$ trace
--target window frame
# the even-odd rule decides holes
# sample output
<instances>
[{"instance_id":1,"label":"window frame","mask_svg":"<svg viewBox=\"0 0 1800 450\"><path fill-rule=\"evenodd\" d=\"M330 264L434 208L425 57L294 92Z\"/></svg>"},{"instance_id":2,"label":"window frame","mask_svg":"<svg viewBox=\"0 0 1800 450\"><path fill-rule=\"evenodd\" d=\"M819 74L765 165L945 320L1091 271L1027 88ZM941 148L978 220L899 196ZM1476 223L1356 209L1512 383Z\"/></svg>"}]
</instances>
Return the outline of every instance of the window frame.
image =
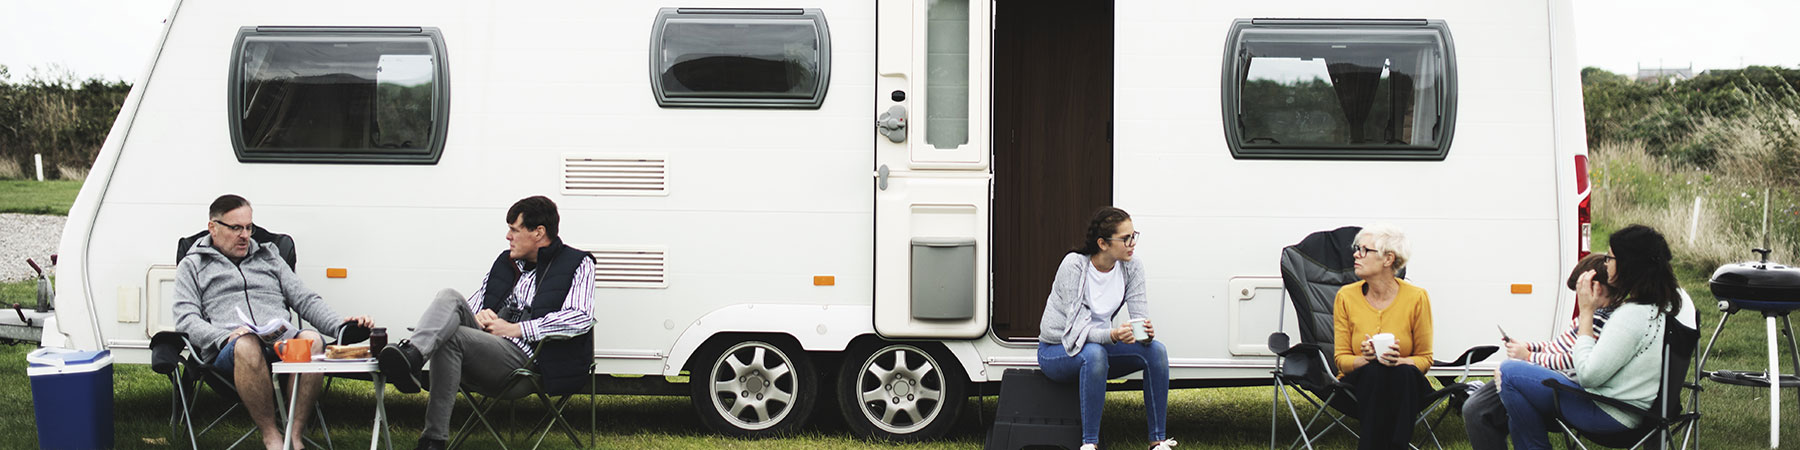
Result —
<instances>
[{"instance_id":1,"label":"window frame","mask_svg":"<svg viewBox=\"0 0 1800 450\"><path fill-rule=\"evenodd\" d=\"M394 164L435 165L441 158L446 142L450 104L450 73L446 47L440 30L435 27L365 27L247 26L239 29L233 44L227 86L227 119L231 142L237 161L245 163ZM245 43L252 37L334 37L351 38L374 37L427 37L434 54L434 105L432 113L433 127L430 147L422 153L384 153L356 152L330 148L301 149L297 151L272 151L247 148L244 141L242 91L244 73L243 60Z\"/></svg>"},{"instance_id":2,"label":"window frame","mask_svg":"<svg viewBox=\"0 0 1800 450\"><path fill-rule=\"evenodd\" d=\"M1227 144L1234 159L1351 160L1407 160L1442 161L1447 157L1455 130L1458 92L1455 47L1447 22L1436 19L1235 19L1225 40L1221 88L1222 123ZM1362 32L1388 30L1428 30L1436 33L1442 48L1443 83L1438 106L1442 116L1437 141L1434 148L1337 148L1298 145L1283 147L1243 147L1239 120L1242 110L1242 82L1250 59L1243 56L1246 30L1341 30Z\"/></svg>"},{"instance_id":3,"label":"window frame","mask_svg":"<svg viewBox=\"0 0 1800 450\"><path fill-rule=\"evenodd\" d=\"M649 69L651 92L660 108L752 108L775 109L820 109L827 96L831 72L831 36L823 10L815 8L680 8L666 7L659 10L650 35ZM671 18L691 18L696 17L727 20L737 19L749 24L768 19L806 19L813 22L819 45L819 76L817 84L809 98L764 98L725 96L670 96L664 89L661 70L665 26Z\"/></svg>"}]
</instances>

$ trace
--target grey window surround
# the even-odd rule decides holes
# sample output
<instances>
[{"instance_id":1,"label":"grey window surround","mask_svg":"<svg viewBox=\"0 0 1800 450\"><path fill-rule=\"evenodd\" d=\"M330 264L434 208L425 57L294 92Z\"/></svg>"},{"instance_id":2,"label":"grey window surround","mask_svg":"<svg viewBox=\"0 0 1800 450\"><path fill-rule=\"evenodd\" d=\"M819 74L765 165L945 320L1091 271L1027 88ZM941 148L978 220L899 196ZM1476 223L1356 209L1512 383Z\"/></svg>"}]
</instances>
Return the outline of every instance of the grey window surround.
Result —
<instances>
[{"instance_id":1,"label":"grey window surround","mask_svg":"<svg viewBox=\"0 0 1800 450\"><path fill-rule=\"evenodd\" d=\"M1229 30L1224 50L1221 99L1224 134L1233 159L1374 160L1411 160L1440 161L1447 158L1455 128L1457 84L1454 44L1447 24L1443 20L1409 19L1236 19ZM1326 79L1294 80L1285 92L1304 94L1302 84L1314 91L1314 102L1328 96L1330 110L1305 110L1302 106L1284 106L1272 101L1246 102L1245 95L1267 95L1267 85L1260 94L1249 94L1253 59L1271 62L1258 67L1293 68L1312 64L1314 72L1323 75L1329 61L1342 63ZM1337 80L1355 75L1375 77L1362 79L1363 86ZM1269 110L1260 115L1246 115L1251 103ZM1282 122L1258 119L1291 115L1296 118ZM1303 135L1308 126L1324 130L1310 136ZM1281 101L1291 105L1302 95L1290 95ZM1349 118L1354 109L1363 117ZM1394 93L1396 86L1411 88ZM1363 73L1350 73L1346 69L1360 69Z\"/></svg>"},{"instance_id":2,"label":"grey window surround","mask_svg":"<svg viewBox=\"0 0 1800 450\"><path fill-rule=\"evenodd\" d=\"M233 44L228 81L228 127L236 160L247 163L398 164L436 164L441 157L447 134L450 80L446 49L440 30L432 27L241 27ZM319 145L316 141L277 146L247 144L245 126L253 120L245 102L259 102L246 93L246 76L267 76L273 64L288 64L275 70L277 76L291 79L306 77L318 79L335 78L330 86L371 86L366 92L336 93L335 98L353 102L367 101L370 105L366 111L345 104L339 117L360 117L341 120L362 125L365 130L361 135L352 130L341 142L358 141L358 145ZM281 46L325 43L340 40L332 46L349 49L359 45L401 46L426 53L377 54L378 61L359 60L277 61L265 58L261 70L246 70L247 47L255 43L272 49ZM396 83L390 89L399 88L403 96L409 87L431 86L413 92L415 103L382 102L382 64L407 65L411 73L390 68L389 72L422 77L421 62L430 64L429 79L408 86ZM269 123L256 122L259 128L290 127L301 131L283 134L266 131L254 134L273 140L284 136L307 136L306 123L271 123L279 119L265 118ZM389 124L391 135L409 136L414 139L393 138L398 142L382 142L383 118L410 119ZM290 110L283 111L320 117L331 116L329 106L308 111ZM423 103L430 111L399 108L390 111L379 108L381 103L417 106ZM296 99L308 102L335 96L299 94ZM322 127L343 130L342 124L328 124ZM417 101L420 94L429 95L429 103ZM307 52L291 51L287 56ZM278 50L267 50L264 57Z\"/></svg>"},{"instance_id":3,"label":"grey window surround","mask_svg":"<svg viewBox=\"0 0 1800 450\"><path fill-rule=\"evenodd\" d=\"M826 97L830 79L830 34L823 12L818 8L752 9L661 8L658 13L650 35L649 74L652 93L659 107L819 109Z\"/></svg>"}]
</instances>

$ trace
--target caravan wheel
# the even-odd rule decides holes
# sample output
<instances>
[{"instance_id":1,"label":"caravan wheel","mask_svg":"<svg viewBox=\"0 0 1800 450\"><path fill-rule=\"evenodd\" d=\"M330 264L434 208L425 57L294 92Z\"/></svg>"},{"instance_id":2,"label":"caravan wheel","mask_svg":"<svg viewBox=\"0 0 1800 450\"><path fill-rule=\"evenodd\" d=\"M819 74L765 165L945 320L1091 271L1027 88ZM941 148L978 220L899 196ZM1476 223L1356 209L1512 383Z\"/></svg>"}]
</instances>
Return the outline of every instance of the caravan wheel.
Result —
<instances>
[{"instance_id":1,"label":"caravan wheel","mask_svg":"<svg viewBox=\"0 0 1800 450\"><path fill-rule=\"evenodd\" d=\"M805 352L794 346L787 346L765 341L743 341L707 356L704 371L693 371L689 381L694 405L702 420L709 428L722 434L747 437L764 437L785 433L804 423L810 413L817 387L816 375Z\"/></svg>"},{"instance_id":2,"label":"caravan wheel","mask_svg":"<svg viewBox=\"0 0 1800 450\"><path fill-rule=\"evenodd\" d=\"M912 344L898 343L864 347L875 351L854 352L845 360L839 376L838 389L840 407L851 430L865 438L913 442L933 439L942 436L952 427L963 405L965 379L949 357L940 359L922 347Z\"/></svg>"}]
</instances>

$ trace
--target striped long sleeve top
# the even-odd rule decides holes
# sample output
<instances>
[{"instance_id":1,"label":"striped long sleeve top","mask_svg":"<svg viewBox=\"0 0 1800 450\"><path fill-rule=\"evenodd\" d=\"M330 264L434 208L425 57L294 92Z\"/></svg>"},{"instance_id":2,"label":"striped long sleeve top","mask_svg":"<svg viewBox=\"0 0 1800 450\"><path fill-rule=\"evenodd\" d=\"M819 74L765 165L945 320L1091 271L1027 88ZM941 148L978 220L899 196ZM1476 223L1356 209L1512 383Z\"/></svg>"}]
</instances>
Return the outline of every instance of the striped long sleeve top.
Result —
<instances>
[{"instance_id":1,"label":"striped long sleeve top","mask_svg":"<svg viewBox=\"0 0 1800 450\"><path fill-rule=\"evenodd\" d=\"M587 331L593 321L592 308L594 273L595 269L591 258L582 258L561 309L539 318L520 322L522 337L509 339L529 357L533 355L535 350L533 344L548 336L575 336ZM520 275L508 299L522 308L529 309L530 303L535 296L538 285L537 271L526 269L522 260L514 260ZM481 311L488 279L484 276L480 288L465 300L471 311Z\"/></svg>"},{"instance_id":2,"label":"striped long sleeve top","mask_svg":"<svg viewBox=\"0 0 1800 450\"><path fill-rule=\"evenodd\" d=\"M1530 342L1525 345L1531 353L1529 362L1570 376L1574 376L1573 351L1576 340L1579 324L1575 319L1571 319L1571 325L1568 330L1547 341L1535 342ZM1607 307L1596 310L1593 322L1593 329L1596 336L1600 335L1606 321L1617 307Z\"/></svg>"}]
</instances>

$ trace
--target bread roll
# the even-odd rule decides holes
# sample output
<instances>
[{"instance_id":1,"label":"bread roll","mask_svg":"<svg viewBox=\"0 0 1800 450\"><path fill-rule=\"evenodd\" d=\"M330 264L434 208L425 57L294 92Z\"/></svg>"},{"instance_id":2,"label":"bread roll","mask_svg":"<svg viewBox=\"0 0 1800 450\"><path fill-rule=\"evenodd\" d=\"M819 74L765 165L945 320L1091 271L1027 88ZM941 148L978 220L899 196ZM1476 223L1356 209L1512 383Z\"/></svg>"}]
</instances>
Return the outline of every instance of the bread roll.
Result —
<instances>
[{"instance_id":1,"label":"bread roll","mask_svg":"<svg viewBox=\"0 0 1800 450\"><path fill-rule=\"evenodd\" d=\"M332 359L346 359L367 358L371 356L370 349L366 346L350 346L328 345L326 348L326 357Z\"/></svg>"}]
</instances>

